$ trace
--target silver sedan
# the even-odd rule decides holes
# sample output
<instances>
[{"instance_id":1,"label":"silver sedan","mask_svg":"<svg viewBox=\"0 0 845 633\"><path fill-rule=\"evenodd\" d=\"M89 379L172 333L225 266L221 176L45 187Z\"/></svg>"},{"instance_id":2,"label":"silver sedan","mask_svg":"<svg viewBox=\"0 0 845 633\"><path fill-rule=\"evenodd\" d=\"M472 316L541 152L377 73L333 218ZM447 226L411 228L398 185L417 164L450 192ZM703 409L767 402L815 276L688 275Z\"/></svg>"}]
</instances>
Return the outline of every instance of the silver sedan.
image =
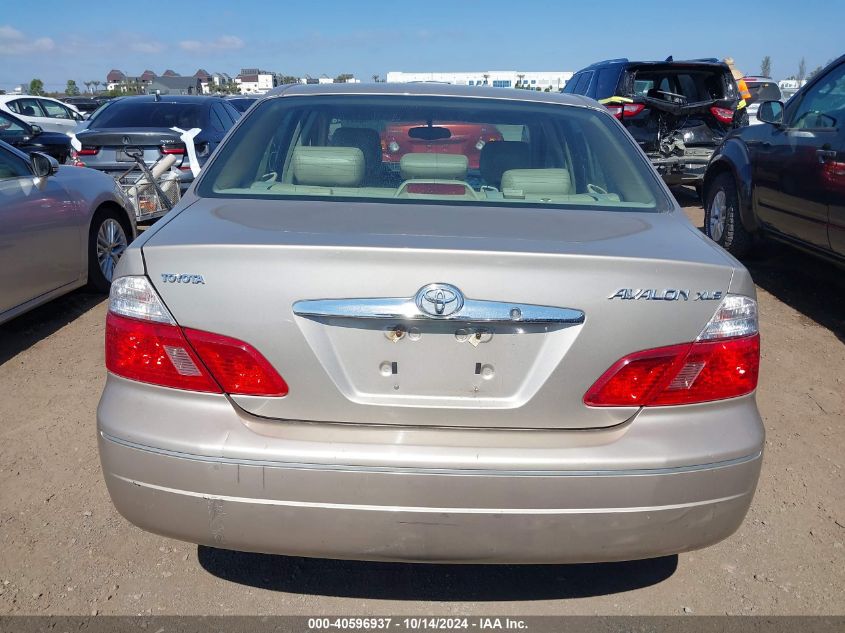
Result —
<instances>
[{"instance_id":1,"label":"silver sedan","mask_svg":"<svg viewBox=\"0 0 845 633\"><path fill-rule=\"evenodd\" d=\"M116 508L135 525L160 534L216 547L303 556L420 562L551 563L637 559L705 547L729 536L742 522L756 488L765 436L755 399L760 354L755 288L747 269L692 226L633 139L605 107L581 97L528 91L427 84L342 85L281 87L249 109L216 151L179 205L127 249L114 276L106 325L107 380L98 411L99 446L105 480Z\"/></svg>"},{"instance_id":2,"label":"silver sedan","mask_svg":"<svg viewBox=\"0 0 845 633\"><path fill-rule=\"evenodd\" d=\"M112 178L95 170L73 167L60 167L53 158L37 153L27 155L0 141L0 324L47 301L85 285L102 292L108 291L116 263L136 234L136 226L125 196Z\"/></svg>"}]
</instances>

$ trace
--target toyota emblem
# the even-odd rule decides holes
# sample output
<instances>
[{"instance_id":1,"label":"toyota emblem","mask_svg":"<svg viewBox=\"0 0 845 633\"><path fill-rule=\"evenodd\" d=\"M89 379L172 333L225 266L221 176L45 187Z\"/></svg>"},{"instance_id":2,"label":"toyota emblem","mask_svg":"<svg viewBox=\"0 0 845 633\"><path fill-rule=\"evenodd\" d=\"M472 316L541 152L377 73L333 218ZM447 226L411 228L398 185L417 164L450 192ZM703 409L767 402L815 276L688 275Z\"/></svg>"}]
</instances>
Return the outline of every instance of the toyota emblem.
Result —
<instances>
[{"instance_id":1,"label":"toyota emblem","mask_svg":"<svg viewBox=\"0 0 845 633\"><path fill-rule=\"evenodd\" d=\"M441 283L432 283L421 288L417 293L415 302L418 308L424 313L430 316L437 317L447 317L457 312L463 307L464 301L464 297L459 289L449 284Z\"/></svg>"}]
</instances>

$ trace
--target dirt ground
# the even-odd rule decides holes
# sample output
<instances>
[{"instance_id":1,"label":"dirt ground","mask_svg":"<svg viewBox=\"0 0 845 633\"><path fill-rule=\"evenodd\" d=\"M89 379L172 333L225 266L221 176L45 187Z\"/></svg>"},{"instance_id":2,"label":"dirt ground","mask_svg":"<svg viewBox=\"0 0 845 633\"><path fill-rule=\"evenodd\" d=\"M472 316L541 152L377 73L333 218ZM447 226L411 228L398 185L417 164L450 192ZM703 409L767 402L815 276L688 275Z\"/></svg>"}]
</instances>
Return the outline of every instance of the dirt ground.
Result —
<instances>
[{"instance_id":1,"label":"dirt ground","mask_svg":"<svg viewBox=\"0 0 845 633\"><path fill-rule=\"evenodd\" d=\"M106 305L102 297L78 291L0 327L0 614L442 614L469 615L590 614L845 614L845 478L843 472L845 437L845 275L842 270L783 247L768 246L747 263L758 285L763 351L758 399L768 432L762 478L750 512L738 534L707 550L647 561L616 564L561 566L437 566L326 561L226 552L161 538L132 527L112 508L100 471L95 442L95 410L104 379L102 343ZM700 225L703 215L694 198L678 194L690 217Z\"/></svg>"}]
</instances>

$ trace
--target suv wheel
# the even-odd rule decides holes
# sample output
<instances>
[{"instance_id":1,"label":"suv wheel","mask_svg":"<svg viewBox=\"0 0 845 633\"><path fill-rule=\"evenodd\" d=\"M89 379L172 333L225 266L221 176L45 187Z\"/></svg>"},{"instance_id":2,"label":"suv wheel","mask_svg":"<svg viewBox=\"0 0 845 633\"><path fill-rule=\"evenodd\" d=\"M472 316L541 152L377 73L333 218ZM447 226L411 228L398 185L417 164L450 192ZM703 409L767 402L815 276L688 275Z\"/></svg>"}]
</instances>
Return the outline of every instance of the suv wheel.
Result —
<instances>
[{"instance_id":1,"label":"suv wheel","mask_svg":"<svg viewBox=\"0 0 845 633\"><path fill-rule=\"evenodd\" d=\"M114 271L118 260L128 246L127 231L117 212L112 210L103 210L96 214L90 228L89 234L88 257L88 284L91 289L99 292L108 293Z\"/></svg>"},{"instance_id":2,"label":"suv wheel","mask_svg":"<svg viewBox=\"0 0 845 633\"><path fill-rule=\"evenodd\" d=\"M752 244L752 235L747 231L742 223L739 210L739 201L735 183L731 174L726 172L717 176L708 189L705 207L704 227L706 235L735 256L740 257L748 252Z\"/></svg>"}]
</instances>

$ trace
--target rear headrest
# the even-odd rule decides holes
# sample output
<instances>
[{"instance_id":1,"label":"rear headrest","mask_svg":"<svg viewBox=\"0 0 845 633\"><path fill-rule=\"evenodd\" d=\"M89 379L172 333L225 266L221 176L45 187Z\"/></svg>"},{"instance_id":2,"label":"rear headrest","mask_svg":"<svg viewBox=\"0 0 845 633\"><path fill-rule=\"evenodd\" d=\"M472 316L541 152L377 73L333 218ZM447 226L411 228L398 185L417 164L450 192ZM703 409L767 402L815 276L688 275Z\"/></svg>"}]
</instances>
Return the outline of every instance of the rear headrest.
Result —
<instances>
[{"instance_id":1,"label":"rear headrest","mask_svg":"<svg viewBox=\"0 0 845 633\"><path fill-rule=\"evenodd\" d=\"M381 163L381 146L380 135L376 130L368 128L341 127L334 131L331 137L329 144L334 147L357 147L363 152L365 159L365 166L370 173Z\"/></svg>"},{"instance_id":2,"label":"rear headrest","mask_svg":"<svg viewBox=\"0 0 845 633\"><path fill-rule=\"evenodd\" d=\"M292 166L294 178L297 184L318 186L353 187L360 186L364 176L365 163L362 151L356 147L322 147L300 146L295 148L292 158Z\"/></svg>"},{"instance_id":3,"label":"rear headrest","mask_svg":"<svg viewBox=\"0 0 845 633\"><path fill-rule=\"evenodd\" d=\"M524 194L568 195L571 191L571 179L569 171L564 168L547 168L543 169L514 169L506 171L502 174L501 191L512 190L520 191Z\"/></svg>"},{"instance_id":4,"label":"rear headrest","mask_svg":"<svg viewBox=\"0 0 845 633\"><path fill-rule=\"evenodd\" d=\"M499 187L503 173L508 170L529 168L531 164L530 159L530 149L528 143L519 141L496 141L485 144L480 153L479 166L481 175L487 185Z\"/></svg>"},{"instance_id":5,"label":"rear headrest","mask_svg":"<svg viewBox=\"0 0 845 633\"><path fill-rule=\"evenodd\" d=\"M466 180L468 165L468 159L465 155L437 153L407 153L400 159L400 173L403 180L414 179L435 179Z\"/></svg>"}]
</instances>

